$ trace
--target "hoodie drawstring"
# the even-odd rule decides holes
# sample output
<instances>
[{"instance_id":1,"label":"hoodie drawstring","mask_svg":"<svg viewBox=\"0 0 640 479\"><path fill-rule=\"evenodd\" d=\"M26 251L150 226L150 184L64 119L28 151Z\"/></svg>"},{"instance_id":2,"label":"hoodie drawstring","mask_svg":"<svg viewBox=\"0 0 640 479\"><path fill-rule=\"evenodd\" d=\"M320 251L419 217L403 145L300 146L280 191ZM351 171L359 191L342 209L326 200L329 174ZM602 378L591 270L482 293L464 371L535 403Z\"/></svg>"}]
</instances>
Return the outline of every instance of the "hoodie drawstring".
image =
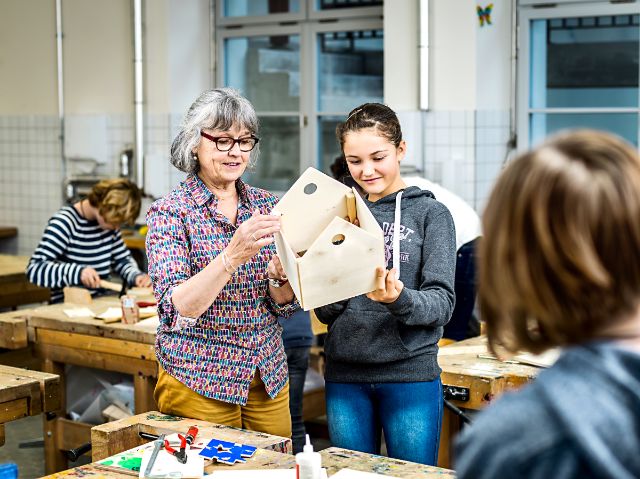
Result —
<instances>
[{"instance_id":1,"label":"hoodie drawstring","mask_svg":"<svg viewBox=\"0 0 640 479\"><path fill-rule=\"evenodd\" d=\"M397 280L400 276L400 231L401 208L401 200L403 191L401 190L397 193L396 200L393 232L392 247L392 263L397 272Z\"/></svg>"}]
</instances>

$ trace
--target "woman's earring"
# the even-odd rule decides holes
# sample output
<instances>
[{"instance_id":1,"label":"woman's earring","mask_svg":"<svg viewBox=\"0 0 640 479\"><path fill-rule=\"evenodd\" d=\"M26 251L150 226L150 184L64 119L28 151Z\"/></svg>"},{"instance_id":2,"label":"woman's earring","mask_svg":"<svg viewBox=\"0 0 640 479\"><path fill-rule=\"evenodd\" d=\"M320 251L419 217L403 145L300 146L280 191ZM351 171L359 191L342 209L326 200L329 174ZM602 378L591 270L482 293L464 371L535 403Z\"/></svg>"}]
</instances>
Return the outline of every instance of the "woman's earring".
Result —
<instances>
[{"instance_id":1,"label":"woman's earring","mask_svg":"<svg viewBox=\"0 0 640 479\"><path fill-rule=\"evenodd\" d=\"M198 161L198 155L196 151L192 151L192 159L196 161Z\"/></svg>"}]
</instances>

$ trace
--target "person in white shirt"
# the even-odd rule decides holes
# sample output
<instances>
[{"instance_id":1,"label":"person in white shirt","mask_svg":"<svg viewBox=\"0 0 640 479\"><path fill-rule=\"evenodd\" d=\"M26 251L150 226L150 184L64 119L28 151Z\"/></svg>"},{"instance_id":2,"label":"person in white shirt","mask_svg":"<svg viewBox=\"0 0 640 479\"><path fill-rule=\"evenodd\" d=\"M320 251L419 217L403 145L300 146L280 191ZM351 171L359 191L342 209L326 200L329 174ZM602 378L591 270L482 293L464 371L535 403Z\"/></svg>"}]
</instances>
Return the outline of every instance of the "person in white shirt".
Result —
<instances>
[{"instance_id":1,"label":"person in white shirt","mask_svg":"<svg viewBox=\"0 0 640 479\"><path fill-rule=\"evenodd\" d=\"M407 186L416 186L424 190L429 190L434 194L436 199L448 208L453 218L456 232L456 247L457 253L455 283L456 304L450 321L444 328L444 338L459 340L479 334L478 322L473 316L476 292L476 261L475 257L476 241L481 235L481 223L478 215L473 208L457 195L440 185L418 176L402 176Z\"/></svg>"}]
</instances>

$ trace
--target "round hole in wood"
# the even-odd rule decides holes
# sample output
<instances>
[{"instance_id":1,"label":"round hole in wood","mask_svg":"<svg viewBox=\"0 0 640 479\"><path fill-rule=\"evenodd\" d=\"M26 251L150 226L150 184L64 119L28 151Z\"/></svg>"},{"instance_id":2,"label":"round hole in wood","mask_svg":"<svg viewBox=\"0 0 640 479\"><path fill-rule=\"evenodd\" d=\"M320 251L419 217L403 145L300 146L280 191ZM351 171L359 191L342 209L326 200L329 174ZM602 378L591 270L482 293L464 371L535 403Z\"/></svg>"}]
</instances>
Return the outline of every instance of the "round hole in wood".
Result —
<instances>
[{"instance_id":1,"label":"round hole in wood","mask_svg":"<svg viewBox=\"0 0 640 479\"><path fill-rule=\"evenodd\" d=\"M314 183L308 183L304 188L304 190L303 190L305 194L310 195L314 193L317 189L317 185Z\"/></svg>"},{"instance_id":2,"label":"round hole in wood","mask_svg":"<svg viewBox=\"0 0 640 479\"><path fill-rule=\"evenodd\" d=\"M337 234L331 240L334 245L339 245L343 243L345 239L345 236L342 234Z\"/></svg>"}]
</instances>

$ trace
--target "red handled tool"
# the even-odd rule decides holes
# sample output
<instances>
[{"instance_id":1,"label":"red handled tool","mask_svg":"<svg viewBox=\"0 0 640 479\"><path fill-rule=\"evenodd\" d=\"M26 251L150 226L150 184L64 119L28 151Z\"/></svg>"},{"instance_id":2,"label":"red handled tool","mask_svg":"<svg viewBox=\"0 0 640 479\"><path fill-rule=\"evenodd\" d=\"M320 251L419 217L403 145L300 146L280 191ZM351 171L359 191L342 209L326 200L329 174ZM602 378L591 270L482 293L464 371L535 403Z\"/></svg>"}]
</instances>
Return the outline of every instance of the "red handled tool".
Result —
<instances>
[{"instance_id":1,"label":"red handled tool","mask_svg":"<svg viewBox=\"0 0 640 479\"><path fill-rule=\"evenodd\" d=\"M187 441L185 437L180 434L178 434L179 439L181 440L180 449L181 450L177 451L169 445L169 441L165 439L164 444L166 451L176 457L179 462L186 465L187 460L186 449Z\"/></svg>"},{"instance_id":2,"label":"red handled tool","mask_svg":"<svg viewBox=\"0 0 640 479\"><path fill-rule=\"evenodd\" d=\"M186 441L186 443L190 446L192 445L198 432L198 428L194 425L189 428L185 437Z\"/></svg>"}]
</instances>

